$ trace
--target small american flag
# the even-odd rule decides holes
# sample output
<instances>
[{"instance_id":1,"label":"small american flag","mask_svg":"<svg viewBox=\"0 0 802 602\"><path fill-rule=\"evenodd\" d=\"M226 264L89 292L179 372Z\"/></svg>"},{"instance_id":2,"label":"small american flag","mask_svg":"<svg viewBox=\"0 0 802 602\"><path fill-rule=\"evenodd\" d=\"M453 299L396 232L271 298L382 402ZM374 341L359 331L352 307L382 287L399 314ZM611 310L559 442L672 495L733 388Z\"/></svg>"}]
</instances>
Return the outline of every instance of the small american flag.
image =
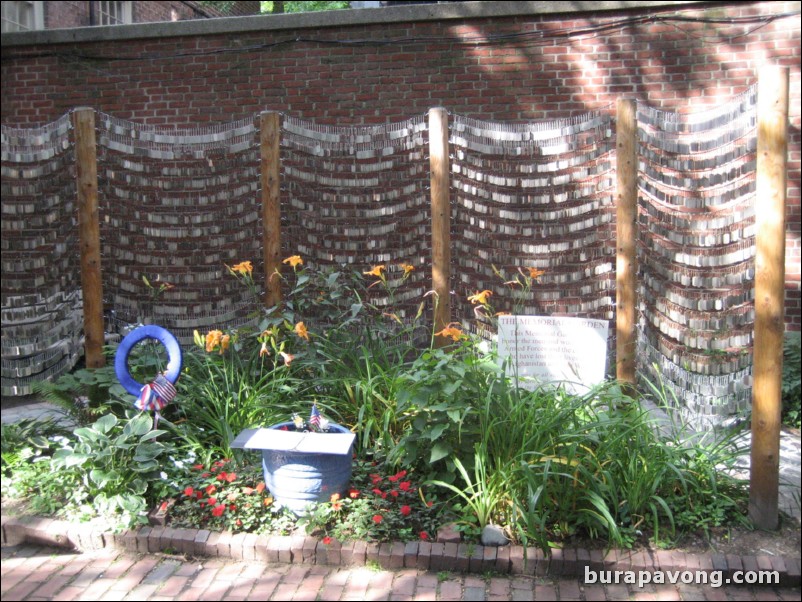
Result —
<instances>
[{"instance_id":1,"label":"small american flag","mask_svg":"<svg viewBox=\"0 0 802 602\"><path fill-rule=\"evenodd\" d=\"M309 421L310 428L314 430L319 430L320 426L321 416L317 407L316 402L313 405Z\"/></svg>"}]
</instances>

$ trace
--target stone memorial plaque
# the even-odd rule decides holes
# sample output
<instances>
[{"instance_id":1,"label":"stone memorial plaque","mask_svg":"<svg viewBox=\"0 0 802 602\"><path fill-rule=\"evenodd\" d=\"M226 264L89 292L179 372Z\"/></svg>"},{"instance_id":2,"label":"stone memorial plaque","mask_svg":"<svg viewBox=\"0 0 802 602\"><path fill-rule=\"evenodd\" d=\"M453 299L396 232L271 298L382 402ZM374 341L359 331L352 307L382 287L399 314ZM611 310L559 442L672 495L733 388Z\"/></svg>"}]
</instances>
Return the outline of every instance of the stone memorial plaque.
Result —
<instances>
[{"instance_id":1,"label":"stone memorial plaque","mask_svg":"<svg viewBox=\"0 0 802 602\"><path fill-rule=\"evenodd\" d=\"M562 385L570 393L582 393L605 380L609 323L605 320L564 317L529 316L500 316L498 326L498 348L499 362L506 363L507 374L516 379L519 386L531 390L538 386L546 384L557 386Z\"/></svg>"}]
</instances>

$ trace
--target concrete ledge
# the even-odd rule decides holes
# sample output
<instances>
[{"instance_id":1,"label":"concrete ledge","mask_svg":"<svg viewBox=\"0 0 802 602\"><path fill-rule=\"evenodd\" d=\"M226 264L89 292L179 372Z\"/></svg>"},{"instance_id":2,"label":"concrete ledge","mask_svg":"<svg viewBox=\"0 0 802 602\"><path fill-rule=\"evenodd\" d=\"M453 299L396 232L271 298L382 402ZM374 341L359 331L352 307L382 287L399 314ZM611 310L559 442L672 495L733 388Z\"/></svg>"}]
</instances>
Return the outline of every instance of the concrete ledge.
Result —
<instances>
[{"instance_id":1,"label":"concrete ledge","mask_svg":"<svg viewBox=\"0 0 802 602\"><path fill-rule=\"evenodd\" d=\"M192 36L305 29L322 30L327 28L377 24L396 24L402 22L410 22L497 18L516 16L537 16L567 13L634 10L647 8L651 11L683 5L701 3L694 1L667 1L657 2L614 0L588 1L575 1L535 2L531 1L461 2L443 4L403 5L378 8L342 10L318 12L246 16L172 22L159 22L109 26L101 26L3 33L0 42L2 47L83 42L97 42L184 36Z\"/></svg>"},{"instance_id":2,"label":"concrete ledge","mask_svg":"<svg viewBox=\"0 0 802 602\"><path fill-rule=\"evenodd\" d=\"M802 583L800 558L769 556L739 556L710 553L699 555L663 550L589 550L581 548L554 549L549 558L538 548L516 546L494 547L468 544L417 542L382 543L355 541L324 543L316 538L300 536L260 536L245 533L211 532L207 530L164 527L145 527L120 533L110 533L88 524L76 524L38 516L2 517L2 546L11 546L29 543L85 551L106 548L132 553L180 552L187 555L269 563L340 566L362 566L374 562L386 570L409 568L436 571L443 570L481 574L489 570L503 574L560 577L582 577L586 566L593 570L616 571L721 571L725 583L740 571L761 570L777 571L782 587L799 587Z\"/></svg>"}]
</instances>

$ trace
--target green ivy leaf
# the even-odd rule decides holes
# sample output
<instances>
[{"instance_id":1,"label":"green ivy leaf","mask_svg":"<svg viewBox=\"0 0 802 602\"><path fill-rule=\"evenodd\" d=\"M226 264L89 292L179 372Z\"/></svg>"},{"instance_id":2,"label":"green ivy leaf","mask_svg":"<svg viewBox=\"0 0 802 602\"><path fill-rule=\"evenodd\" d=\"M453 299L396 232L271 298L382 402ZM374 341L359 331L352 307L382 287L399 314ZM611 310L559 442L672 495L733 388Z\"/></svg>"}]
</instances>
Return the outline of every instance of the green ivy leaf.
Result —
<instances>
[{"instance_id":1,"label":"green ivy leaf","mask_svg":"<svg viewBox=\"0 0 802 602\"><path fill-rule=\"evenodd\" d=\"M450 455L452 452L451 446L446 443L438 442L433 445L429 461L431 463L435 462Z\"/></svg>"}]
</instances>

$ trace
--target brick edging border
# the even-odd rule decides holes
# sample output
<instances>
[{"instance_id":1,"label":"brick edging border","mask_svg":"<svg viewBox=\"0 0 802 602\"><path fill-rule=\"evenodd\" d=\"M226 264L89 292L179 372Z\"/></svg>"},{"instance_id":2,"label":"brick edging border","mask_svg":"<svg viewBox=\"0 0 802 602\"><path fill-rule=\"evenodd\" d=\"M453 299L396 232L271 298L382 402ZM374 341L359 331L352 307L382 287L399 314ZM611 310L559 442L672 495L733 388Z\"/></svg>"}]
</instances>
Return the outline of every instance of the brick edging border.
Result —
<instances>
[{"instance_id":1,"label":"brick edging border","mask_svg":"<svg viewBox=\"0 0 802 602\"><path fill-rule=\"evenodd\" d=\"M147 526L119 533L111 533L91 524L70 522L37 516L2 517L2 545L35 544L76 549L80 551L106 548L133 553L173 552L194 556L274 563L344 566L361 566L373 561L386 570L409 568L435 571L446 570L469 573L489 572L538 576L578 577L584 575L585 567L595 571L655 571L722 571L724 578L732 578L736 571L778 571L781 585L785 587L800 587L801 559L769 555L747 556L716 554L692 554L671 550L589 550L581 548L554 549L548 558L539 548L516 546L494 547L462 543L416 542L369 543L364 541L334 542L327 544L312 536L270 536L180 528Z\"/></svg>"}]
</instances>

